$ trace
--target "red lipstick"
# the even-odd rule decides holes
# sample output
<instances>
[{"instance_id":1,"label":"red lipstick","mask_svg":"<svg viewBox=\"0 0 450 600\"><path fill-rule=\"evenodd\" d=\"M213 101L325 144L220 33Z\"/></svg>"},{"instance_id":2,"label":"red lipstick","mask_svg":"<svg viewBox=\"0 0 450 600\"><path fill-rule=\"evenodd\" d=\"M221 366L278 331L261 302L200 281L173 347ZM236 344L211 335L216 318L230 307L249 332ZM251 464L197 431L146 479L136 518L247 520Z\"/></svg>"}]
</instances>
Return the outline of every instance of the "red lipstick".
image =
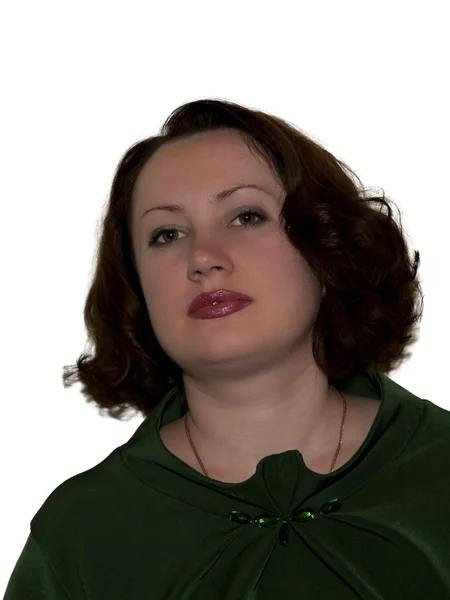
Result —
<instances>
[{"instance_id":1,"label":"red lipstick","mask_svg":"<svg viewBox=\"0 0 450 600\"><path fill-rule=\"evenodd\" d=\"M218 290L213 292L203 293L196 297L189 307L188 314L195 318L201 318L205 319L222 317L242 309L254 300L250 297L241 293L229 290Z\"/></svg>"}]
</instances>

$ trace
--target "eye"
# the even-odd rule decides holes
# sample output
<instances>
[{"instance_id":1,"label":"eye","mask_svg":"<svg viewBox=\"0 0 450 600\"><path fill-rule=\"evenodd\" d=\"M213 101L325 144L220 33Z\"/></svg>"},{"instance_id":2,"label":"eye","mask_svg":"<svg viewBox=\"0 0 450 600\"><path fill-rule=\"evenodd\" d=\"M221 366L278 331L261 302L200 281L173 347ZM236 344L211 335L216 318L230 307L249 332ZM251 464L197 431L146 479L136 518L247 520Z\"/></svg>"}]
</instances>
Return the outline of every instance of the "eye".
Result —
<instances>
[{"instance_id":1,"label":"eye","mask_svg":"<svg viewBox=\"0 0 450 600\"><path fill-rule=\"evenodd\" d=\"M153 232L148 243L148 247L160 247L167 246L178 240L172 239L165 243L158 242L157 240L162 236L169 233L178 232L178 229L168 228L159 228ZM239 213L233 220L234 221L239 218L249 215L252 217L256 216L259 220L255 222L248 222L243 224L244 228L253 227L261 224L267 221L268 217L261 212L252 209L250 210L245 210Z\"/></svg>"}]
</instances>

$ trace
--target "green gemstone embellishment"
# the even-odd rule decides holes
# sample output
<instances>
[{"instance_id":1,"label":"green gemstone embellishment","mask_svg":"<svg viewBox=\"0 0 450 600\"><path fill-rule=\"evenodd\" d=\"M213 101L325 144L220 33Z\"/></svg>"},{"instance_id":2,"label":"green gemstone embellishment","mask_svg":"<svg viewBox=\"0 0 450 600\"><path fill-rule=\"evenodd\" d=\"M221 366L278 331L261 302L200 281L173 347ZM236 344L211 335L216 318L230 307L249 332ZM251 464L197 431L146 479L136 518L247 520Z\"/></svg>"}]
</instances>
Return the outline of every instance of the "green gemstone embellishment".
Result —
<instances>
[{"instance_id":1,"label":"green gemstone embellishment","mask_svg":"<svg viewBox=\"0 0 450 600\"><path fill-rule=\"evenodd\" d=\"M316 518L316 511L311 508L303 508L293 512L291 516L286 518L273 514L260 514L253 518L245 512L234 510L229 514L230 521L242 524L249 524L253 523L260 527L267 527L282 522L279 534L280 545L287 545L289 530L288 520L302 523ZM341 508L342 504L337 497L323 504L317 513L324 515L335 512Z\"/></svg>"},{"instance_id":2,"label":"green gemstone embellishment","mask_svg":"<svg viewBox=\"0 0 450 600\"><path fill-rule=\"evenodd\" d=\"M285 520L282 524L279 536L280 545L285 545L287 544L289 531L287 522Z\"/></svg>"},{"instance_id":3,"label":"green gemstone embellishment","mask_svg":"<svg viewBox=\"0 0 450 600\"><path fill-rule=\"evenodd\" d=\"M342 503L336 498L329 501L322 506L319 511L320 514L326 514L334 512L340 509L342 505Z\"/></svg>"},{"instance_id":4,"label":"green gemstone embellishment","mask_svg":"<svg viewBox=\"0 0 450 600\"><path fill-rule=\"evenodd\" d=\"M293 520L299 522L304 522L309 520L314 519L316 514L314 510L309 508L303 508L305 509L301 509L298 511L294 512L291 518Z\"/></svg>"},{"instance_id":5,"label":"green gemstone embellishment","mask_svg":"<svg viewBox=\"0 0 450 600\"><path fill-rule=\"evenodd\" d=\"M232 522L236 522L240 524L248 524L253 522L253 519L246 513L239 511L234 510L230 512L229 518Z\"/></svg>"},{"instance_id":6,"label":"green gemstone embellishment","mask_svg":"<svg viewBox=\"0 0 450 600\"><path fill-rule=\"evenodd\" d=\"M266 527L277 523L281 521L281 518L276 515L258 515L255 519L255 523L260 527Z\"/></svg>"}]
</instances>

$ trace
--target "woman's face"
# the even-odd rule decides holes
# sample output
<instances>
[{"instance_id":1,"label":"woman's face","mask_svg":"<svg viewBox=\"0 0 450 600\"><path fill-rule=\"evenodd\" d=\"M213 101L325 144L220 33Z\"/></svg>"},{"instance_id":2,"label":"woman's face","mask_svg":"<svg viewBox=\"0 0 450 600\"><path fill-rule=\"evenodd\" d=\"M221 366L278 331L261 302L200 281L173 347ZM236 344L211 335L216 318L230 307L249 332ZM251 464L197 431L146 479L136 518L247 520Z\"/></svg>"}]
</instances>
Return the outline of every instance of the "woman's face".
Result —
<instances>
[{"instance_id":1,"label":"woman's face","mask_svg":"<svg viewBox=\"0 0 450 600\"><path fill-rule=\"evenodd\" d=\"M188 374L209 374L215 377L244 374L271 364L291 352L311 353L311 332L320 306L321 292L319 283L299 253L290 243L279 223L279 214L284 198L284 191L266 162L256 152L252 152L234 130L227 129L201 133L166 144L151 157L138 177L133 195L133 244L141 283L154 333L165 352ZM242 310L221 318L211 319L194 319L187 314L189 306L198 293L224 289L242 292L255 300ZM217 203L208 200L215 194L239 184L254 184L266 190L243 188ZM175 204L184 206L183 214L156 209L142 215L154 206ZM174 231L157 235L157 245L148 246L152 233L162 226ZM251 208L265 217L251 216L238 217L238 213Z\"/></svg>"}]
</instances>

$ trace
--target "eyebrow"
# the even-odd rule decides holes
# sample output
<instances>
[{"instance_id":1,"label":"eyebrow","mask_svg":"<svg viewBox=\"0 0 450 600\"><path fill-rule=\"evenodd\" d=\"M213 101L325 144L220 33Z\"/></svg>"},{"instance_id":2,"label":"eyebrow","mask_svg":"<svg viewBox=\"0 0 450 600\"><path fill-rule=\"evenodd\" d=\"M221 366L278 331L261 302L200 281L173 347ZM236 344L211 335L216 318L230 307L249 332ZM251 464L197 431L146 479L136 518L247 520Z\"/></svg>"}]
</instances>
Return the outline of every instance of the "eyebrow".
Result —
<instances>
[{"instance_id":1,"label":"eyebrow","mask_svg":"<svg viewBox=\"0 0 450 600\"><path fill-rule=\"evenodd\" d=\"M269 192L263 188L257 185L253 184L241 184L228 189L223 190L217 193L211 198L207 201L211 202L218 203L232 195L235 192L240 189L246 188L250 188L257 189L266 193L269 194ZM172 204L174 205L162 205L156 206L146 210L141 216L140 219L142 219L145 215L154 210L164 210L169 211L173 213L184 213L184 207L181 205Z\"/></svg>"}]
</instances>

